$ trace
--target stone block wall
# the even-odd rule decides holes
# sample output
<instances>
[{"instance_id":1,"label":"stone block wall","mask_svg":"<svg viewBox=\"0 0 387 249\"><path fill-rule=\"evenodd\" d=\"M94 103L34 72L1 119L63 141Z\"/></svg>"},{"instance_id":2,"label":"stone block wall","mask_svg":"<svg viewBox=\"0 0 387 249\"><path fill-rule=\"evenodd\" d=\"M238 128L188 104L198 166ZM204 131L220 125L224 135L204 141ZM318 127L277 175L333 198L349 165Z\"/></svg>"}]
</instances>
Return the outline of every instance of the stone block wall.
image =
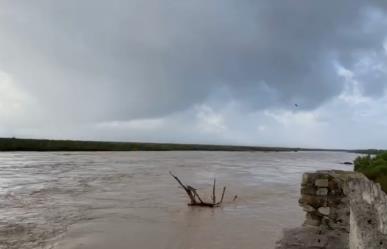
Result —
<instances>
[{"instance_id":1,"label":"stone block wall","mask_svg":"<svg viewBox=\"0 0 387 249\"><path fill-rule=\"evenodd\" d=\"M302 178L300 205L306 213L305 221L302 227L294 229L285 230L283 238L277 243L277 249L387 249L387 208L386 204L387 198L386 194L382 191L378 185L370 181L361 174L353 172L341 171L318 171L311 173L305 173Z\"/></svg>"},{"instance_id":2,"label":"stone block wall","mask_svg":"<svg viewBox=\"0 0 387 249\"><path fill-rule=\"evenodd\" d=\"M301 198L299 202L301 207L303 208L306 213L306 219L304 225L307 226L325 226L328 228L337 229L335 228L347 230L349 222L349 201L344 192L344 182L333 173L335 172L316 172L314 173L308 173L304 174L301 189Z\"/></svg>"}]
</instances>

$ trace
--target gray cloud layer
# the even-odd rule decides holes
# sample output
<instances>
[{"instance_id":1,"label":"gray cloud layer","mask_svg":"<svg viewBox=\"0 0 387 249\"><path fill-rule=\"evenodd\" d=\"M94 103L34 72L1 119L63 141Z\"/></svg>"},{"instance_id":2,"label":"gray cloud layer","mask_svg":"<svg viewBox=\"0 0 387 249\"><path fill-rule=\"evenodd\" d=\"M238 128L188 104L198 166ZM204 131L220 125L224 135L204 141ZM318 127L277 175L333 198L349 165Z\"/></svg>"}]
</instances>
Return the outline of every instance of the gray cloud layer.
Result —
<instances>
[{"instance_id":1,"label":"gray cloud layer","mask_svg":"<svg viewBox=\"0 0 387 249\"><path fill-rule=\"evenodd\" d=\"M386 37L386 2L382 0L363 1L357 0L299 0L222 1L186 0L182 1L160 0L76 0L56 1L46 0L26 1L4 0L0 4L0 69L10 74L18 86L31 95L44 110L44 115L56 120L70 119L85 122L156 118L182 111L204 103L221 106L231 101L238 102L248 113L273 108L293 108L293 103L298 103L301 110L313 110L341 94L345 85L343 79L337 72L339 66L352 71L364 96L383 97L386 84L386 71L379 69L386 66L384 44Z\"/></svg>"}]
</instances>

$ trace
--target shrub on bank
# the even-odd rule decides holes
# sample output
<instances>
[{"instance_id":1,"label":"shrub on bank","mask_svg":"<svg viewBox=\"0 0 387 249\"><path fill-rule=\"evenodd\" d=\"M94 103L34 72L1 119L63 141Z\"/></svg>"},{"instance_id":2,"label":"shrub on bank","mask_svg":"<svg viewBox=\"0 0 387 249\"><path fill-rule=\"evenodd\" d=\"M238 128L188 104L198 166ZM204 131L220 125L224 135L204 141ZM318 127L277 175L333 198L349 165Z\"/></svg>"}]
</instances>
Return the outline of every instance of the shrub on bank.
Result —
<instances>
[{"instance_id":1,"label":"shrub on bank","mask_svg":"<svg viewBox=\"0 0 387 249\"><path fill-rule=\"evenodd\" d=\"M372 157L370 155L357 157L354 162L354 167L355 171L363 173L366 176L370 179L376 182L380 183L381 186L383 190L387 193L387 152L385 152Z\"/></svg>"}]
</instances>

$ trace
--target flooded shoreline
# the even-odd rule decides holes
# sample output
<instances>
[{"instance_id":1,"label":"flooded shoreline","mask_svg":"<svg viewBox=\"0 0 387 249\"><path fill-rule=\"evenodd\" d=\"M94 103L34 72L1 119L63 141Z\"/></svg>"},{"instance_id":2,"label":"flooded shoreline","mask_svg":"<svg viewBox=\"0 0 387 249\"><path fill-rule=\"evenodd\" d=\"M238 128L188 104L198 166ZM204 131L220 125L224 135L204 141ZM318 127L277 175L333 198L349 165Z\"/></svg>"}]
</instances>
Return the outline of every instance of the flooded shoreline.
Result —
<instances>
[{"instance_id":1,"label":"flooded shoreline","mask_svg":"<svg viewBox=\"0 0 387 249\"><path fill-rule=\"evenodd\" d=\"M339 163L353 160L356 154L333 152L268 152L81 152L46 152L42 153L20 152L0 153L0 196L2 200L0 207L0 248L13 249L24 249L47 248L53 249L130 248L148 249L153 248L256 248L267 249L274 248L274 242L281 234L283 228L297 226L303 219L302 211L297 206L300 177L303 172L321 169L339 169L350 170L352 166ZM224 206L217 209L205 209L188 207L185 193L168 173L171 169L185 182L196 186L206 199L210 197L212 180L216 177L218 184L228 186ZM236 202L231 201L234 195L240 196Z\"/></svg>"}]
</instances>

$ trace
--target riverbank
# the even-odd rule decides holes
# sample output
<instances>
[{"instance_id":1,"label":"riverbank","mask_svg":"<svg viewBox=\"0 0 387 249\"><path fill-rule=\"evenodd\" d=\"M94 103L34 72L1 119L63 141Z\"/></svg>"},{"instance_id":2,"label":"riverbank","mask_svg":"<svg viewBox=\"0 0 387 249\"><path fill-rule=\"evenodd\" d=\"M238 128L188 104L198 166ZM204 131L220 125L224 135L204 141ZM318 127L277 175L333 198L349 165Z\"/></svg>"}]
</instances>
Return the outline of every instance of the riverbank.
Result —
<instances>
[{"instance_id":1,"label":"riverbank","mask_svg":"<svg viewBox=\"0 0 387 249\"><path fill-rule=\"evenodd\" d=\"M67 140L30 139L8 138L0 138L0 151L264 151L272 152L295 151L316 151L339 152L347 152L365 154L374 154L380 152L379 150L371 149L346 150L342 149L330 149L308 148L275 147L257 146L245 146L223 145L193 144L161 143L124 142L89 141Z\"/></svg>"}]
</instances>

